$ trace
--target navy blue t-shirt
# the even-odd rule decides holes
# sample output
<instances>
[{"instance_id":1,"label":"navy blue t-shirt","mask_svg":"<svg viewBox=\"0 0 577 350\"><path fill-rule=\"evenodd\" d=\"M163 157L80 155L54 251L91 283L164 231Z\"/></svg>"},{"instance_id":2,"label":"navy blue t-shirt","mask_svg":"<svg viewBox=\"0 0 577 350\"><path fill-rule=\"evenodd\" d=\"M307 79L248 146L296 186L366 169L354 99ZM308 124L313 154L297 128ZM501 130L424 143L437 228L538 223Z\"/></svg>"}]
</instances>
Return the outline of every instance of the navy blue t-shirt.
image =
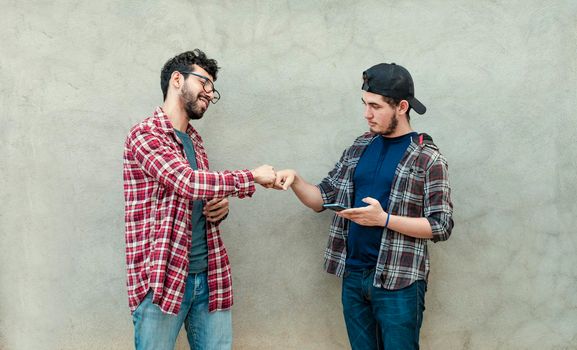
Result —
<instances>
[{"instance_id":1,"label":"navy blue t-shirt","mask_svg":"<svg viewBox=\"0 0 577 350\"><path fill-rule=\"evenodd\" d=\"M403 157L410 143L413 136L417 135L416 131L405 135L393 138L388 138L381 136L375 138L363 153L355 170L353 179L354 187L354 202L353 207L364 207L368 205L361 200L366 197L371 197L379 201L384 210L387 210L390 192L397 165ZM346 264L347 268L358 270L375 268L377 262L383 230L383 227L372 227L359 225L350 221L347 245L347 257Z\"/></svg>"},{"instance_id":2,"label":"navy blue t-shirt","mask_svg":"<svg viewBox=\"0 0 577 350\"><path fill-rule=\"evenodd\" d=\"M192 201L192 243L189 256L189 273L198 273L206 271L208 266L208 251L205 224L206 226L206 218L202 213L204 204L202 200ZM191 167L196 170L197 166L195 153L193 145L189 135L174 128L176 134L183 144L185 153Z\"/></svg>"}]
</instances>

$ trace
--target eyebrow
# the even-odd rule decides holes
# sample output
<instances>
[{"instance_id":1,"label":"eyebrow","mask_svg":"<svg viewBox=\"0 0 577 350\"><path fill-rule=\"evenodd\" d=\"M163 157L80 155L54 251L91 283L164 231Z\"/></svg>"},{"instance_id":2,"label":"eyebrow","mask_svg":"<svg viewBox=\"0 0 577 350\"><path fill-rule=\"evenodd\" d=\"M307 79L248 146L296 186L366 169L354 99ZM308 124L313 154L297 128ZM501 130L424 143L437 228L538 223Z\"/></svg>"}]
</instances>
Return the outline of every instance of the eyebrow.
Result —
<instances>
[{"instance_id":1,"label":"eyebrow","mask_svg":"<svg viewBox=\"0 0 577 350\"><path fill-rule=\"evenodd\" d=\"M380 106L378 107L382 106L378 103L374 102L369 102L368 104L374 107L376 106ZM362 103L366 105L367 103L361 96L361 99Z\"/></svg>"},{"instance_id":2,"label":"eyebrow","mask_svg":"<svg viewBox=\"0 0 577 350\"><path fill-rule=\"evenodd\" d=\"M210 79L210 78L206 76L193 71L187 70L181 70L183 71L178 71L182 74L189 74L200 78L205 80L204 81L210 80L214 85L214 81Z\"/></svg>"}]
</instances>

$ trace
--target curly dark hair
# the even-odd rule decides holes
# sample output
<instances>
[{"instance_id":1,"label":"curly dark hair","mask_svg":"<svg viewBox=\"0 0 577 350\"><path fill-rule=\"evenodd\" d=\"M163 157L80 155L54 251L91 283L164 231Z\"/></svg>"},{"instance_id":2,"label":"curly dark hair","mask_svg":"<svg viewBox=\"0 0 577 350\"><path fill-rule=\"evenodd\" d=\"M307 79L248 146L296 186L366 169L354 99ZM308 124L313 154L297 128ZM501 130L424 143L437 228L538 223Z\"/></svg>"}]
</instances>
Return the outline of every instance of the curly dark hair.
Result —
<instances>
[{"instance_id":1,"label":"curly dark hair","mask_svg":"<svg viewBox=\"0 0 577 350\"><path fill-rule=\"evenodd\" d=\"M217 65L217 61L213 59L209 59L204 52L198 49L194 49L193 51L186 51L168 60L164 65L161 71L161 87L164 100L166 99L170 77L174 71L191 70L193 65L198 65L209 73L213 78L216 81L219 68ZM186 75L186 79L189 75Z\"/></svg>"}]
</instances>

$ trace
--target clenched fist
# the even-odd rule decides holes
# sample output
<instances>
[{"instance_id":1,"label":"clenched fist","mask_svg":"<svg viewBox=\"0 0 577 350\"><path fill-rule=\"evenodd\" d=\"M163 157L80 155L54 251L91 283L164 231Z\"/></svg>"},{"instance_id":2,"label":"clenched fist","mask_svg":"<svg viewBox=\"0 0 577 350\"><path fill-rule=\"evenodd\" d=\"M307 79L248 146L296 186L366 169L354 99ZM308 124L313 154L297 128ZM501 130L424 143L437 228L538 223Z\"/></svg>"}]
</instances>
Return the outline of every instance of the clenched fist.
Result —
<instances>
[{"instance_id":1,"label":"clenched fist","mask_svg":"<svg viewBox=\"0 0 577 350\"><path fill-rule=\"evenodd\" d=\"M274 185L276 177L276 173L273 167L269 165L263 165L251 171L253 175L255 182L261 185L266 188L270 188Z\"/></svg>"}]
</instances>

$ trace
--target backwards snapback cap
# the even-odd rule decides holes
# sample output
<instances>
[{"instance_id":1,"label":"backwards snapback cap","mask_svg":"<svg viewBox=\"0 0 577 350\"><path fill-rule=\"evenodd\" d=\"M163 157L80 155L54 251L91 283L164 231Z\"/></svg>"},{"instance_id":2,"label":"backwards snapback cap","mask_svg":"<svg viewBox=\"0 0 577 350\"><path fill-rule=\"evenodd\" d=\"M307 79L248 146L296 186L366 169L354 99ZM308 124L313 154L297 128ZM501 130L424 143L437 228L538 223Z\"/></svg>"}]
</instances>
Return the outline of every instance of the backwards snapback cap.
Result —
<instances>
[{"instance_id":1,"label":"backwards snapback cap","mask_svg":"<svg viewBox=\"0 0 577 350\"><path fill-rule=\"evenodd\" d=\"M363 72L363 81L362 90L373 93L401 100L407 100L412 108L419 114L424 114L426 111L426 107L414 97L414 86L412 78L409 72L403 67L394 63L389 64L385 63L381 63L374 66Z\"/></svg>"}]
</instances>

